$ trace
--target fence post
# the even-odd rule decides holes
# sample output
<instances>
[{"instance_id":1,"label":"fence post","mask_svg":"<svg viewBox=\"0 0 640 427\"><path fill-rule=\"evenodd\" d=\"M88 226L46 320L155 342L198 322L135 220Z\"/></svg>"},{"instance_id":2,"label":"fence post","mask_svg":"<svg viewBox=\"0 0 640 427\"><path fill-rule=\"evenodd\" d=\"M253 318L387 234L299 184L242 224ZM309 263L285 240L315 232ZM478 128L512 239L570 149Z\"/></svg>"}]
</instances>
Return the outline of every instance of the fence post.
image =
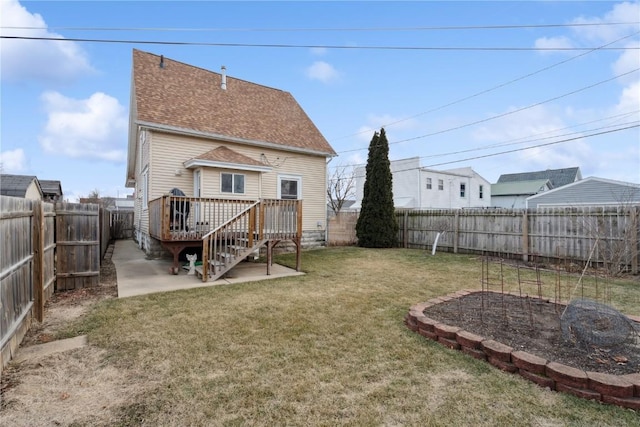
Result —
<instances>
[{"instance_id":1,"label":"fence post","mask_svg":"<svg viewBox=\"0 0 640 427\"><path fill-rule=\"evenodd\" d=\"M408 248L408 239L409 241L408 234L408 211L406 210L404 211L403 226L403 246L404 248Z\"/></svg>"},{"instance_id":2,"label":"fence post","mask_svg":"<svg viewBox=\"0 0 640 427\"><path fill-rule=\"evenodd\" d=\"M458 208L455 212L454 221L454 240L453 245L454 243L453 251L454 253L458 253L458 249L459 231L459 214L460 210Z\"/></svg>"},{"instance_id":3,"label":"fence post","mask_svg":"<svg viewBox=\"0 0 640 427\"><path fill-rule=\"evenodd\" d=\"M522 222L522 252L523 256L522 258L524 262L528 262L529 246L528 220L528 213L526 208L523 213Z\"/></svg>"},{"instance_id":4,"label":"fence post","mask_svg":"<svg viewBox=\"0 0 640 427\"><path fill-rule=\"evenodd\" d=\"M640 213L639 208L636 206L629 210L631 227L631 240L630 244L631 248L631 272L634 274L638 274L639 270L640 256L640 251L638 248L638 242L640 238Z\"/></svg>"},{"instance_id":5,"label":"fence post","mask_svg":"<svg viewBox=\"0 0 640 427\"><path fill-rule=\"evenodd\" d=\"M45 283L44 276L44 254L45 238L44 233L45 229L44 218L44 207L42 201L34 201L33 210L32 236L33 258L33 279L32 284L33 288L34 308L34 316L38 322L44 321L44 287Z\"/></svg>"}]
</instances>

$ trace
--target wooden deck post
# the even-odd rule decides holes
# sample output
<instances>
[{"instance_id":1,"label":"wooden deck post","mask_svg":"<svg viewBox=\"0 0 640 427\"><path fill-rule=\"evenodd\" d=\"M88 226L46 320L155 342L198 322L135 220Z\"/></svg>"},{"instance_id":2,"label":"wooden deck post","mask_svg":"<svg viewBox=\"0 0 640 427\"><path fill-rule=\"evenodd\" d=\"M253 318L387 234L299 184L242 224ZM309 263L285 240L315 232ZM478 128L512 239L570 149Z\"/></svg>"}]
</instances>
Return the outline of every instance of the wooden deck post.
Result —
<instances>
[{"instance_id":1,"label":"wooden deck post","mask_svg":"<svg viewBox=\"0 0 640 427\"><path fill-rule=\"evenodd\" d=\"M295 240L296 248L296 271L300 272L301 266L301 250L302 230L303 224L302 219L302 200L297 200L297 225L296 242Z\"/></svg>"}]
</instances>

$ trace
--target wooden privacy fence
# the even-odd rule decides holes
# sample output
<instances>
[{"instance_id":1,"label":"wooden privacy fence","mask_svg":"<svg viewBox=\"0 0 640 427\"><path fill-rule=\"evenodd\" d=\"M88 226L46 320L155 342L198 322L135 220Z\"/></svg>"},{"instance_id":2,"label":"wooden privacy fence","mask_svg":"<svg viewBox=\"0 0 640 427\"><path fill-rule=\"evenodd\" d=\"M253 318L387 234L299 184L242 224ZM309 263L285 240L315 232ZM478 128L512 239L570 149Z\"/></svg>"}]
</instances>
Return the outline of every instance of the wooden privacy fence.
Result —
<instances>
[{"instance_id":1,"label":"wooden privacy fence","mask_svg":"<svg viewBox=\"0 0 640 427\"><path fill-rule=\"evenodd\" d=\"M106 232L101 228L98 204L82 204L59 202L55 204L0 195L0 371L12 357L34 318L39 321L44 320L44 305L54 291L69 290L99 285L100 261L110 240L115 237L112 233L114 223L127 220L109 215L105 217Z\"/></svg>"},{"instance_id":2,"label":"wooden privacy fence","mask_svg":"<svg viewBox=\"0 0 640 427\"><path fill-rule=\"evenodd\" d=\"M606 207L582 207L523 209L421 210L405 210L396 212L399 228L399 243L406 248L432 248L439 232L437 248L454 252L487 253L512 257L520 257L526 261L532 256L560 260L589 261L593 263L637 274L640 255L640 205Z\"/></svg>"},{"instance_id":3,"label":"wooden privacy fence","mask_svg":"<svg viewBox=\"0 0 640 427\"><path fill-rule=\"evenodd\" d=\"M54 227L55 213L53 204L11 197L0 196L0 346L0 370L8 363L29 328L32 316L41 322L44 317L44 305L54 291L55 275L54 265L56 244L54 238Z\"/></svg>"}]
</instances>

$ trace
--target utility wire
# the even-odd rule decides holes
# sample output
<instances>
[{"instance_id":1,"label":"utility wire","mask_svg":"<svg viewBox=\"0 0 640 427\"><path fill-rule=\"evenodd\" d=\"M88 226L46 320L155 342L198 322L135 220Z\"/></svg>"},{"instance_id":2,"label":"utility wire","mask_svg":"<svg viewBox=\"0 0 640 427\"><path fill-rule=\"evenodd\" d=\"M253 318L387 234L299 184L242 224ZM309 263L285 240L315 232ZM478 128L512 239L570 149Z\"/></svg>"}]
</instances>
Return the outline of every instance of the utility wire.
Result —
<instances>
[{"instance_id":1,"label":"utility wire","mask_svg":"<svg viewBox=\"0 0 640 427\"><path fill-rule=\"evenodd\" d=\"M539 47L452 47L398 46L365 46L343 45L264 44L238 43L190 42L168 41L130 40L75 38L43 37L15 36L1 35L0 39L70 42L110 43L117 44L143 44L162 45L195 46L238 47L271 48L335 49L350 50L389 50L412 51L589 51L597 48L592 47ZM640 46L629 46L627 47L609 47L601 48L601 50L613 50L617 51L636 50L640 50Z\"/></svg>"},{"instance_id":2,"label":"utility wire","mask_svg":"<svg viewBox=\"0 0 640 427\"><path fill-rule=\"evenodd\" d=\"M479 96L507 86L535 75L559 66L589 54L611 45L640 34L640 31L638 31L593 49L587 52L582 53L551 65L521 76L503 83L456 100L417 114L385 124L385 125L380 126L386 128L426 114L438 111L463 102ZM330 140L333 142L365 133L374 131L377 129L368 129L341 137Z\"/></svg>"},{"instance_id":3,"label":"utility wire","mask_svg":"<svg viewBox=\"0 0 640 427\"><path fill-rule=\"evenodd\" d=\"M500 114L483 119L439 131L410 138L408 138L392 142L389 142L389 145L412 141L449 132L461 129L511 115L560 99L592 88L619 78L631 74L640 70L640 68L637 68L605 80L600 81L591 85L574 90L533 104ZM358 149L344 150L337 153L339 154L360 151L367 149L367 147L357 148Z\"/></svg>"},{"instance_id":4,"label":"utility wire","mask_svg":"<svg viewBox=\"0 0 640 427\"><path fill-rule=\"evenodd\" d=\"M581 123L575 125L554 129L547 131L509 140L493 144L462 150L450 152L439 153L420 157L420 160L451 156L466 153L486 150L514 145L524 144L554 138L564 137L577 134L581 132L589 132L637 123L636 121L608 125L581 131L572 132L563 134L558 134L546 137L539 137L541 136L590 124L607 120L615 119L618 121L630 115L637 114L640 110L636 110ZM342 164L337 167L353 167L364 166L363 162L353 164Z\"/></svg>"},{"instance_id":5,"label":"utility wire","mask_svg":"<svg viewBox=\"0 0 640 427\"><path fill-rule=\"evenodd\" d=\"M424 169L433 167L457 163L491 157L500 155L529 150L536 148L544 147L591 137L618 132L634 128L640 127L640 123L615 129L583 135L551 142L520 148L493 153L444 162L431 164L430 165L414 167L404 169L394 170L393 173ZM353 178L360 178L365 177L362 175L354 175ZM350 179L348 178L338 178L338 180L345 179ZM330 181L335 181L335 179L330 179Z\"/></svg>"},{"instance_id":6,"label":"utility wire","mask_svg":"<svg viewBox=\"0 0 640 427\"><path fill-rule=\"evenodd\" d=\"M565 24L539 24L505 25L461 26L435 26L413 27L365 27L359 28L355 27L349 28L227 28L205 27L196 28L174 27L80 27L68 27L64 26L48 27L24 26L8 26L0 28L5 29L28 30L85 31L132 31L148 32L152 31L161 32L388 32L411 31L438 31L461 30L484 30L509 29L554 28L601 26L634 25L640 24L639 20L629 22L573 23Z\"/></svg>"}]
</instances>

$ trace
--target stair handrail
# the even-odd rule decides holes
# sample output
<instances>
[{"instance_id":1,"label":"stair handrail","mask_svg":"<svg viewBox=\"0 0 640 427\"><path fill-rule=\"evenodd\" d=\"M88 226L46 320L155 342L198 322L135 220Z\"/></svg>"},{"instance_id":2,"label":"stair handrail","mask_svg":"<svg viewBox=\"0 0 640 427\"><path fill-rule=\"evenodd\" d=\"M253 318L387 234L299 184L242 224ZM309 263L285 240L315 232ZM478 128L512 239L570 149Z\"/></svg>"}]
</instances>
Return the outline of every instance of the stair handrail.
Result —
<instances>
[{"instance_id":1,"label":"stair handrail","mask_svg":"<svg viewBox=\"0 0 640 427\"><path fill-rule=\"evenodd\" d=\"M229 224L235 221L255 207L260 204L260 201L256 201L251 205L228 220L214 229L211 230L202 237L203 242L205 238L209 238L210 236Z\"/></svg>"},{"instance_id":2,"label":"stair handrail","mask_svg":"<svg viewBox=\"0 0 640 427\"><path fill-rule=\"evenodd\" d=\"M208 279L209 271L209 241L211 237L230 225L244 217L248 214L251 215L251 211L255 209L262 202L258 200L231 218L207 233L201 239L203 247L202 260L203 261L202 268L202 279L205 283Z\"/></svg>"}]
</instances>

